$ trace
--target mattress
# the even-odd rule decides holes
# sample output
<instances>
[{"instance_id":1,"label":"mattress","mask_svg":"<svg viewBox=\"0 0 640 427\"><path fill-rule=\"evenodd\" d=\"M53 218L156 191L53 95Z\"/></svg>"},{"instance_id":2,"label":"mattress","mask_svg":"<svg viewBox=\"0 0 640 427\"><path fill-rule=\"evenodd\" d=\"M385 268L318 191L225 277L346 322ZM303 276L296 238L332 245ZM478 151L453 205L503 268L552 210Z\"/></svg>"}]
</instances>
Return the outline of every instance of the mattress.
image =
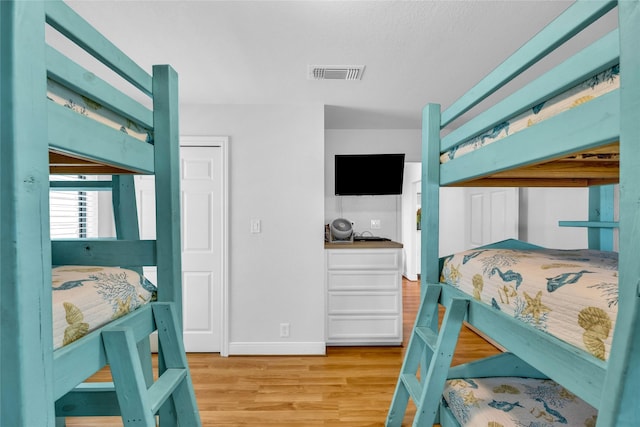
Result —
<instances>
[{"instance_id":1,"label":"mattress","mask_svg":"<svg viewBox=\"0 0 640 427\"><path fill-rule=\"evenodd\" d=\"M151 301L155 294L156 287L135 271L117 267L70 266L59 266L52 269L53 309L53 329L54 349L64 346L86 335L90 332L122 316Z\"/></svg>"},{"instance_id":2,"label":"mattress","mask_svg":"<svg viewBox=\"0 0 640 427\"><path fill-rule=\"evenodd\" d=\"M507 120L497 125L493 128L461 144L442 154L440 158L441 163L445 163L452 159L457 158L536 124L579 105L583 104L618 88L620 84L619 73L619 64L600 73L565 92L539 104L514 117Z\"/></svg>"},{"instance_id":3,"label":"mattress","mask_svg":"<svg viewBox=\"0 0 640 427\"><path fill-rule=\"evenodd\" d=\"M134 122L126 118L90 99L77 93L66 87L50 79L47 79L47 97L50 101L68 108L73 111L81 115L120 131L141 141L153 143L153 138L151 132L139 126Z\"/></svg>"},{"instance_id":4,"label":"mattress","mask_svg":"<svg viewBox=\"0 0 640 427\"><path fill-rule=\"evenodd\" d=\"M473 298L537 329L550 334L603 360L608 358L617 314L618 300L617 253L592 250L568 250L546 249L522 250L500 249L478 249L463 252L446 258L442 270L441 281L455 287Z\"/></svg>"},{"instance_id":5,"label":"mattress","mask_svg":"<svg viewBox=\"0 0 640 427\"><path fill-rule=\"evenodd\" d=\"M458 379L447 381L443 395L449 409L459 423L464 426L514 427L531 426L548 427L557 426L596 427L597 410L553 381L527 378L495 377L496 378Z\"/></svg>"}]
</instances>

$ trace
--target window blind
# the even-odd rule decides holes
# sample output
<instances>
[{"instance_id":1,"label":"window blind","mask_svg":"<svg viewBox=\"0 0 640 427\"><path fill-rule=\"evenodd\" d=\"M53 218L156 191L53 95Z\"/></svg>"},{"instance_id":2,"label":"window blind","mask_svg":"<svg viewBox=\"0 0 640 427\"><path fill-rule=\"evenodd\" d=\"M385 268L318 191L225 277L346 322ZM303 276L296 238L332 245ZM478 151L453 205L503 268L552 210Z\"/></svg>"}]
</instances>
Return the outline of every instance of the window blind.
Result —
<instances>
[{"instance_id":1,"label":"window blind","mask_svg":"<svg viewBox=\"0 0 640 427\"><path fill-rule=\"evenodd\" d=\"M81 238L89 238L98 237L97 229L98 221L98 201L97 192L73 191L66 191L52 190L50 193L50 226L52 239ZM56 175L50 177L50 181L73 181L90 179L86 176L70 175Z\"/></svg>"}]
</instances>

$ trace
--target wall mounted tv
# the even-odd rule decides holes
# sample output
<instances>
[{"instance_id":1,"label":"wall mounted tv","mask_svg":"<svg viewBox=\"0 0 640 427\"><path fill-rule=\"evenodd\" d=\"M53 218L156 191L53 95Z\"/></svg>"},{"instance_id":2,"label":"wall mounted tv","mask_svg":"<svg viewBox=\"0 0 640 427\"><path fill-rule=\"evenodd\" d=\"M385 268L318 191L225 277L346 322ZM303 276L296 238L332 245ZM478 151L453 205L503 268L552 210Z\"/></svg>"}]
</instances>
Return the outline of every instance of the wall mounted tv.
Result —
<instances>
[{"instance_id":1,"label":"wall mounted tv","mask_svg":"<svg viewBox=\"0 0 640 427\"><path fill-rule=\"evenodd\" d=\"M335 195L345 196L350 195L398 195L402 193L404 166L404 153L400 154L363 154L335 155Z\"/></svg>"}]
</instances>

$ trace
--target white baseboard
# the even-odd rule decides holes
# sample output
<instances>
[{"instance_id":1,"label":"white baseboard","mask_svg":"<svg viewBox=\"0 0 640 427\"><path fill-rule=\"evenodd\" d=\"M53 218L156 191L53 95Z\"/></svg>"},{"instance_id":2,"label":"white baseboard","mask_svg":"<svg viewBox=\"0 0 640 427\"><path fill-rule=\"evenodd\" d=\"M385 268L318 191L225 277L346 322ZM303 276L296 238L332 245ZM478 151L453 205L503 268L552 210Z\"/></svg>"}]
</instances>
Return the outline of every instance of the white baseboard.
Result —
<instances>
[{"instance_id":1,"label":"white baseboard","mask_svg":"<svg viewBox=\"0 0 640 427\"><path fill-rule=\"evenodd\" d=\"M326 355L326 346L324 342L291 342L293 343L283 342L229 342L229 355Z\"/></svg>"}]
</instances>

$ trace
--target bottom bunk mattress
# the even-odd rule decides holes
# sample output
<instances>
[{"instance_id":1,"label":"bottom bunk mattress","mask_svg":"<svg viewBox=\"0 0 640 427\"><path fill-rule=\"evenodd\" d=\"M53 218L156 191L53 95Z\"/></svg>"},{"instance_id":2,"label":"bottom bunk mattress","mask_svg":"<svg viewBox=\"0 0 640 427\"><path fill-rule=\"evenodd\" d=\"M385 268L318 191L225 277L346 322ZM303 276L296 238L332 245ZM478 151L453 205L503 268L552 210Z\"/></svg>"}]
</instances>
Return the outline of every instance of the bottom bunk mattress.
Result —
<instances>
[{"instance_id":1,"label":"bottom bunk mattress","mask_svg":"<svg viewBox=\"0 0 640 427\"><path fill-rule=\"evenodd\" d=\"M156 287L135 271L117 267L81 266L59 266L52 269L53 309L53 329L54 349L64 346L84 336L90 332L122 316L151 301L155 294Z\"/></svg>"},{"instance_id":2,"label":"bottom bunk mattress","mask_svg":"<svg viewBox=\"0 0 640 427\"><path fill-rule=\"evenodd\" d=\"M607 360L610 349L617 312L618 300L617 253L589 250L528 249L524 250L502 249L480 249L458 253L445 259L442 270L441 281L504 313L590 353L599 359Z\"/></svg>"},{"instance_id":3,"label":"bottom bunk mattress","mask_svg":"<svg viewBox=\"0 0 640 427\"><path fill-rule=\"evenodd\" d=\"M492 377L494 378L456 379L447 381L443 395L449 410L461 426L517 427L528 426L546 427L557 426L596 427L597 410L552 380L508 377Z\"/></svg>"}]
</instances>

